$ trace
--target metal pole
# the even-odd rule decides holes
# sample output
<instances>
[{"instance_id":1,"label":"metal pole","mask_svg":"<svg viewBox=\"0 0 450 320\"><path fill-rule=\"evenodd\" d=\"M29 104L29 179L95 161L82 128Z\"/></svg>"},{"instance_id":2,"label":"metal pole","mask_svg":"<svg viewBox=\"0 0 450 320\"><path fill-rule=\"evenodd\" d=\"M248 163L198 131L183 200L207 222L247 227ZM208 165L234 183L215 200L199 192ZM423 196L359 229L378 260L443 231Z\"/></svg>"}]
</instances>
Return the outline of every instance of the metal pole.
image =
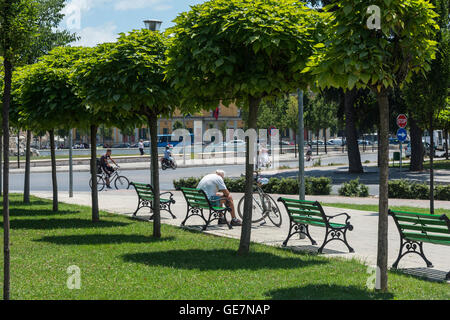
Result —
<instances>
[{"instance_id":1,"label":"metal pole","mask_svg":"<svg viewBox=\"0 0 450 320\"><path fill-rule=\"evenodd\" d=\"M401 141L399 145L400 147L400 171L402 171L402 143Z\"/></svg>"},{"instance_id":2,"label":"metal pole","mask_svg":"<svg viewBox=\"0 0 450 320\"><path fill-rule=\"evenodd\" d=\"M72 148L73 142L72 133L72 129L70 129L69 132L69 197L72 198L73 196L73 157ZM95 146L90 146L93 147Z\"/></svg>"},{"instance_id":3,"label":"metal pole","mask_svg":"<svg viewBox=\"0 0 450 320\"><path fill-rule=\"evenodd\" d=\"M149 138L149 149L150 161L149 159L150 163L150 185L154 186L153 185L153 175L151 174L152 170L152 155L151 157L152 153L152 146L151 139L150 128L148 128Z\"/></svg>"},{"instance_id":4,"label":"metal pole","mask_svg":"<svg viewBox=\"0 0 450 320\"><path fill-rule=\"evenodd\" d=\"M305 200L305 182L304 159L304 122L303 115L304 111L303 98L303 91L299 89L297 90L298 96L298 133L299 155L299 196L300 200Z\"/></svg>"}]
</instances>

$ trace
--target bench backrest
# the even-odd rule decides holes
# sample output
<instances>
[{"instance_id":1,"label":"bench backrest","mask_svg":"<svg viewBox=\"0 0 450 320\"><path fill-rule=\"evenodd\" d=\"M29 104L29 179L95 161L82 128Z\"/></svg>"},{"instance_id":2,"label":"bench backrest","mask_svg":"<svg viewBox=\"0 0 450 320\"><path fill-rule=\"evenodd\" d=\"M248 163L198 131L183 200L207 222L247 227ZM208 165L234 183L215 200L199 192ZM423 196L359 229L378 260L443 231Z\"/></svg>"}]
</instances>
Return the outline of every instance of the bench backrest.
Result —
<instances>
[{"instance_id":1,"label":"bench backrest","mask_svg":"<svg viewBox=\"0 0 450 320\"><path fill-rule=\"evenodd\" d=\"M154 194L152 186L149 184L145 184L141 183L131 182L130 185L134 186L135 189L138 195L140 196L153 198L154 196Z\"/></svg>"},{"instance_id":2,"label":"bench backrest","mask_svg":"<svg viewBox=\"0 0 450 320\"><path fill-rule=\"evenodd\" d=\"M403 238L423 237L427 238L431 241L435 240L440 241L450 241L450 219L445 215L441 215L425 214L408 212L389 210L389 213L393 218Z\"/></svg>"},{"instance_id":3,"label":"bench backrest","mask_svg":"<svg viewBox=\"0 0 450 320\"><path fill-rule=\"evenodd\" d=\"M187 203L190 207L204 209L208 209L212 206L211 205L204 191L200 189L182 187L181 190L185 198Z\"/></svg>"},{"instance_id":4,"label":"bench backrest","mask_svg":"<svg viewBox=\"0 0 450 320\"><path fill-rule=\"evenodd\" d=\"M283 203L290 218L291 219L296 221L313 222L324 223L328 224L325 214L322 207L319 202L315 201L299 200L280 197L278 200Z\"/></svg>"}]
</instances>

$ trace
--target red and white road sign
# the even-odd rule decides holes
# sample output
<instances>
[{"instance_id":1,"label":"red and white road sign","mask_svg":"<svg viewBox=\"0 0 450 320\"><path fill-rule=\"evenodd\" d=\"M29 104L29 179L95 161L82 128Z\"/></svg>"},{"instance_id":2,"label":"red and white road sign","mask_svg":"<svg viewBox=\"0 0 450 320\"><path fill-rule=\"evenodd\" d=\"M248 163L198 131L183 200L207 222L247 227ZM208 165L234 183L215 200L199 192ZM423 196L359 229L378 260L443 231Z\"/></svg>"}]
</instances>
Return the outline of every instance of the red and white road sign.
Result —
<instances>
[{"instance_id":1,"label":"red and white road sign","mask_svg":"<svg viewBox=\"0 0 450 320\"><path fill-rule=\"evenodd\" d=\"M401 114L397 117L397 124L399 128L405 128L407 124L407 120L408 120L406 116L407 115Z\"/></svg>"}]
</instances>

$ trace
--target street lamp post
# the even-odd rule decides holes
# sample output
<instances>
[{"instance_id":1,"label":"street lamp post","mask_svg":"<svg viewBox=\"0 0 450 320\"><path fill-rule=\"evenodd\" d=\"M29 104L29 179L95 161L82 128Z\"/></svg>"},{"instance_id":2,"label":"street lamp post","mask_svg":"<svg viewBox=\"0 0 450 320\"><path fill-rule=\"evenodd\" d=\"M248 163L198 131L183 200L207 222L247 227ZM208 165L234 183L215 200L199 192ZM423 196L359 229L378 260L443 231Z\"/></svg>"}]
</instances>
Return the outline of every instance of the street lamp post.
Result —
<instances>
[{"instance_id":1,"label":"street lamp post","mask_svg":"<svg viewBox=\"0 0 450 320\"><path fill-rule=\"evenodd\" d=\"M150 30L151 31L159 31L161 27L163 21L151 19L149 20L145 20L143 21L145 25L146 29ZM151 138L150 136L149 143L150 167L152 166L151 161L151 152L152 148L151 143ZM150 183L153 187L153 179L151 174L150 177ZM157 131L159 135L159 120L157 123ZM156 163L156 168L158 168L158 163Z\"/></svg>"}]
</instances>

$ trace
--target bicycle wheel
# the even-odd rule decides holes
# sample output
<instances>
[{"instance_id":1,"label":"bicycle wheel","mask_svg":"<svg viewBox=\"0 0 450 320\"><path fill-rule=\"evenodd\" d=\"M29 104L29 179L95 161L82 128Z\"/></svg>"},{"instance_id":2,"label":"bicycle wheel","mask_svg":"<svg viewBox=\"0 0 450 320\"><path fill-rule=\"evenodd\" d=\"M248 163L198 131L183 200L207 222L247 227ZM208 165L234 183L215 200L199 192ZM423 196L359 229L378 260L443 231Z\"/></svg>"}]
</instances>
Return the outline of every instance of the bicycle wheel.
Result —
<instances>
[{"instance_id":1,"label":"bicycle wheel","mask_svg":"<svg viewBox=\"0 0 450 320\"><path fill-rule=\"evenodd\" d=\"M130 185L128 178L127 178L123 176L118 176L115 180L114 185L115 183L115 188L118 190L124 190L129 189L129 185Z\"/></svg>"},{"instance_id":2,"label":"bicycle wheel","mask_svg":"<svg viewBox=\"0 0 450 320\"><path fill-rule=\"evenodd\" d=\"M98 192L101 192L105 187L106 183L102 176L98 175L97 176L97 188ZM92 191L92 177L89 182L89 185Z\"/></svg>"},{"instance_id":3,"label":"bicycle wheel","mask_svg":"<svg viewBox=\"0 0 450 320\"><path fill-rule=\"evenodd\" d=\"M264 220L265 216L264 215L264 211L263 202L261 201L261 197L259 193L255 192L252 196L253 201L252 202L252 223L257 223L263 220ZM245 198L245 194L240 200L238 204L238 215L239 215L242 220L243 218L244 206Z\"/></svg>"},{"instance_id":4,"label":"bicycle wheel","mask_svg":"<svg viewBox=\"0 0 450 320\"><path fill-rule=\"evenodd\" d=\"M265 199L264 204L265 214L276 227L281 227L282 221L281 211L280 210L277 204L273 198L269 195L265 193Z\"/></svg>"}]
</instances>

